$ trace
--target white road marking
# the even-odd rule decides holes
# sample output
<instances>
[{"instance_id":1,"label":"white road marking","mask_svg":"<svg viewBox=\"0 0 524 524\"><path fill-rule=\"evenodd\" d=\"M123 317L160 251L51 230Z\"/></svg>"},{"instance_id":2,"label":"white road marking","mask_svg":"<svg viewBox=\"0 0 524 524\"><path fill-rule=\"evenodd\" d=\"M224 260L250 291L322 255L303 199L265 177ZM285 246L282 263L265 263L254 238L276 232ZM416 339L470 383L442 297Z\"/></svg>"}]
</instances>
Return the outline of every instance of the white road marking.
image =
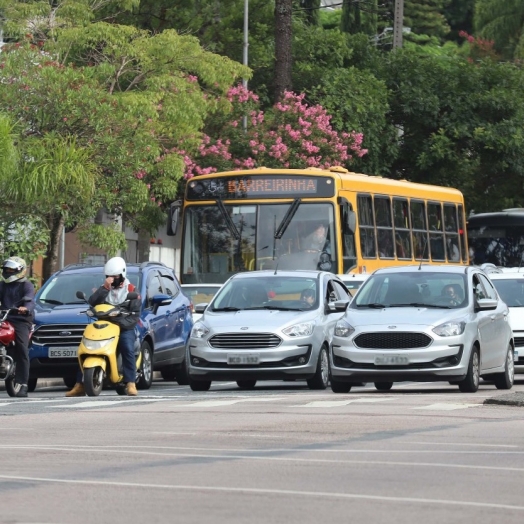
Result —
<instances>
[{"instance_id":1,"label":"white road marking","mask_svg":"<svg viewBox=\"0 0 524 524\"><path fill-rule=\"evenodd\" d=\"M80 479L64 479L7 475L0 475L0 479L34 482L98 486L126 488L152 489L178 491L178 490L231 493L260 494L283 496L287 497L294 496L312 497L325 499L368 500L411 504L416 503L426 505L430 504L434 505L457 506L524 511L524 506L497 503L424 498L369 495L354 493L335 493L331 492L269 489L244 487L240 488L219 486L204 486L142 483L86 480Z\"/></svg>"},{"instance_id":2,"label":"white road marking","mask_svg":"<svg viewBox=\"0 0 524 524\"><path fill-rule=\"evenodd\" d=\"M464 404L442 403L435 403L437 404L426 405L428 406L413 407L410 409L417 410L427 410L444 411L448 411L462 409L466 409L470 407L482 407L482 404Z\"/></svg>"},{"instance_id":3,"label":"white road marking","mask_svg":"<svg viewBox=\"0 0 524 524\"><path fill-rule=\"evenodd\" d=\"M392 400L396 397L384 397L380 398L359 398L343 400L331 401L314 401L307 404L301 405L294 405L290 407L316 407L320 408L325 407L325 408L334 407L344 406L353 403L374 403L381 402L389 400Z\"/></svg>"}]
</instances>

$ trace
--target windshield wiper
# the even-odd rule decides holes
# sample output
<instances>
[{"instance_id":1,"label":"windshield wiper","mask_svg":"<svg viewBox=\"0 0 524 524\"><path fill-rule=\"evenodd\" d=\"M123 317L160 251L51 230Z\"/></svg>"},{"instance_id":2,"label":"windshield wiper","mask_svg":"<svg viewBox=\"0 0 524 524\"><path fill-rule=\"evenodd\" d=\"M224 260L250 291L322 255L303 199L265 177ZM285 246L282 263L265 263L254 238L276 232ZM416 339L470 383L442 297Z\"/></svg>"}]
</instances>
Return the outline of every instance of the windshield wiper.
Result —
<instances>
[{"instance_id":1,"label":"windshield wiper","mask_svg":"<svg viewBox=\"0 0 524 524\"><path fill-rule=\"evenodd\" d=\"M387 308L388 306L378 303L373 303L369 304L357 304L356 308L376 308L378 309Z\"/></svg>"},{"instance_id":2,"label":"windshield wiper","mask_svg":"<svg viewBox=\"0 0 524 524\"><path fill-rule=\"evenodd\" d=\"M245 308L243 308L247 310L266 309L271 310L292 311L300 311L304 310L300 308L295 308L279 306L265 305L261 306L258 306Z\"/></svg>"},{"instance_id":3,"label":"windshield wiper","mask_svg":"<svg viewBox=\"0 0 524 524\"><path fill-rule=\"evenodd\" d=\"M63 305L63 303L59 301L52 299L41 299L41 298L37 300L40 302L44 302L56 305Z\"/></svg>"},{"instance_id":4,"label":"windshield wiper","mask_svg":"<svg viewBox=\"0 0 524 524\"><path fill-rule=\"evenodd\" d=\"M418 307L433 308L437 308L450 309L450 306L441 305L437 305L425 303L418 302L414 302L412 303L407 303L391 304L390 307Z\"/></svg>"},{"instance_id":5,"label":"windshield wiper","mask_svg":"<svg viewBox=\"0 0 524 524\"><path fill-rule=\"evenodd\" d=\"M221 311L240 311L241 309L241 308L230 306L222 308L215 308L210 311L216 312Z\"/></svg>"},{"instance_id":6,"label":"windshield wiper","mask_svg":"<svg viewBox=\"0 0 524 524\"><path fill-rule=\"evenodd\" d=\"M295 199L289 208L286 214L282 220L274 235L274 239L281 239L286 230L299 207L301 203L301 199Z\"/></svg>"}]
</instances>

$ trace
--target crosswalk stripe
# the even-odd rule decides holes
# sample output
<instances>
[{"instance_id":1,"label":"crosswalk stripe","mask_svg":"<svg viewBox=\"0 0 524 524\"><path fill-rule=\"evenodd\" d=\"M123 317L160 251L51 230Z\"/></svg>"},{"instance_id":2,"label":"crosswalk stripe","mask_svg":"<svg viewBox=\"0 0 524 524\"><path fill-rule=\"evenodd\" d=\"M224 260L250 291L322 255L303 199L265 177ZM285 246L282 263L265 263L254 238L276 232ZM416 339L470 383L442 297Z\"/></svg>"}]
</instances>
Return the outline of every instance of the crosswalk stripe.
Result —
<instances>
[{"instance_id":1,"label":"crosswalk stripe","mask_svg":"<svg viewBox=\"0 0 524 524\"><path fill-rule=\"evenodd\" d=\"M480 404L463 404L442 403L438 403L425 406L423 406L410 408L416 410L429 410L444 411L448 411L462 409L466 409L470 407L478 407Z\"/></svg>"}]
</instances>

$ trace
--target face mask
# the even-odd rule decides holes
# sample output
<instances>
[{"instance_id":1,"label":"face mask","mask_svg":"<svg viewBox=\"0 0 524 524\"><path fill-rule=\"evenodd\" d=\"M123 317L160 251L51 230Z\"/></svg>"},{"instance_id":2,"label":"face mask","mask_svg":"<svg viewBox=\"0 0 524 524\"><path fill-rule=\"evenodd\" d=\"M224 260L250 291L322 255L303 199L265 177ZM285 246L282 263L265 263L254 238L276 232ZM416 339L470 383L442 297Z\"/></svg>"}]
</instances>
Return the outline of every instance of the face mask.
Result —
<instances>
[{"instance_id":1,"label":"face mask","mask_svg":"<svg viewBox=\"0 0 524 524\"><path fill-rule=\"evenodd\" d=\"M112 288L118 288L124 281L125 280L121 277L117 277L116 279L115 277L111 285Z\"/></svg>"}]
</instances>

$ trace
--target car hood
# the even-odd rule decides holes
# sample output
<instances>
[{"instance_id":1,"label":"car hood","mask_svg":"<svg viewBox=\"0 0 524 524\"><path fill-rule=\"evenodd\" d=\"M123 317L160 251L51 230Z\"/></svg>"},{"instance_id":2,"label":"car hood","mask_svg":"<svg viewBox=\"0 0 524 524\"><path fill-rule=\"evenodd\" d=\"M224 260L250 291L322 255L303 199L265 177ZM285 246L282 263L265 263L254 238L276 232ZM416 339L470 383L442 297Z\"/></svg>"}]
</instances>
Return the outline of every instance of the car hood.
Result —
<instances>
[{"instance_id":1,"label":"car hood","mask_svg":"<svg viewBox=\"0 0 524 524\"><path fill-rule=\"evenodd\" d=\"M344 318L347 321L354 327L378 325L386 326L390 325L394 325L398 327L402 325L417 326L437 326L447 321L460 319L466 317L469 310L465 309L454 309L450 310L419 307L390 307L392 308L374 309L348 309Z\"/></svg>"},{"instance_id":2,"label":"car hood","mask_svg":"<svg viewBox=\"0 0 524 524\"><path fill-rule=\"evenodd\" d=\"M73 305L59 305L52 308L45 308L37 306L35 310L35 323L38 324L42 323L49 324L79 323L84 324L88 322L88 318L85 312L88 308L88 304L75 304Z\"/></svg>"},{"instance_id":3,"label":"car hood","mask_svg":"<svg viewBox=\"0 0 524 524\"><path fill-rule=\"evenodd\" d=\"M217 312L205 311L200 321L214 331L236 331L248 327L251 332L256 330L266 332L278 330L298 323L313 320L319 316L319 310L303 312L305 311L285 311L256 309L258 310L243 310L235 312Z\"/></svg>"}]
</instances>

